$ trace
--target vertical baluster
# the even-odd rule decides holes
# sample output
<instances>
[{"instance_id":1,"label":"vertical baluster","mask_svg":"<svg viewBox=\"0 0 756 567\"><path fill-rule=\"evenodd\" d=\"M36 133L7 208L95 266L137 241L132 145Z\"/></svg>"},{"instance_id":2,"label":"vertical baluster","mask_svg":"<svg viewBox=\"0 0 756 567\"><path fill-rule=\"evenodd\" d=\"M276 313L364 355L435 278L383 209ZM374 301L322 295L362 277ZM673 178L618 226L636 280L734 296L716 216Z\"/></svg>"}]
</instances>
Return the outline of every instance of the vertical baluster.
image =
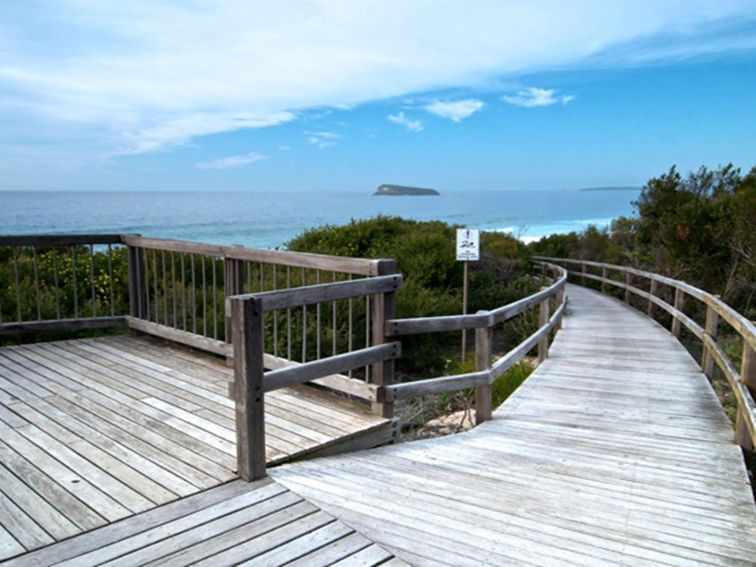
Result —
<instances>
[{"instance_id":1,"label":"vertical baluster","mask_svg":"<svg viewBox=\"0 0 756 567\"><path fill-rule=\"evenodd\" d=\"M371 308L370 306L371 302L371 298L368 294L365 297L365 348L369 347L371 343L370 337L371 323L370 324ZM365 375L364 377L366 382L370 382L370 366L365 366Z\"/></svg>"},{"instance_id":2,"label":"vertical baluster","mask_svg":"<svg viewBox=\"0 0 756 567\"><path fill-rule=\"evenodd\" d=\"M291 308L287 308L287 360L292 361L292 313ZM287 289L290 289L292 284L291 273L291 267L287 265L286 270L286 281Z\"/></svg>"},{"instance_id":3,"label":"vertical baluster","mask_svg":"<svg viewBox=\"0 0 756 567\"><path fill-rule=\"evenodd\" d=\"M94 244L89 244L90 276L91 291L92 311L92 318L97 316L96 302L97 304L96 291L95 279L94 270Z\"/></svg>"},{"instance_id":4,"label":"vertical baluster","mask_svg":"<svg viewBox=\"0 0 756 567\"><path fill-rule=\"evenodd\" d=\"M162 287L161 285L163 300L163 310L164 318L163 323L168 327L168 306L167 283L167 276L165 256L165 250L161 250L161 260L162 282Z\"/></svg>"},{"instance_id":5,"label":"vertical baluster","mask_svg":"<svg viewBox=\"0 0 756 567\"><path fill-rule=\"evenodd\" d=\"M107 259L108 267L109 289L109 297L110 315L115 316L114 294L114 286L112 264L112 245L109 243L107 246Z\"/></svg>"},{"instance_id":6,"label":"vertical baluster","mask_svg":"<svg viewBox=\"0 0 756 567\"><path fill-rule=\"evenodd\" d=\"M542 327L548 323L550 312L550 305L549 298L540 302L539 307L539 327ZM538 344L538 364L542 363L548 356L548 342L549 338L548 333L541 338Z\"/></svg>"},{"instance_id":7,"label":"vertical baluster","mask_svg":"<svg viewBox=\"0 0 756 567\"><path fill-rule=\"evenodd\" d=\"M316 307L316 359L320 360L321 356L321 304L317 302ZM320 285L320 270L316 270L316 284Z\"/></svg>"},{"instance_id":8,"label":"vertical baluster","mask_svg":"<svg viewBox=\"0 0 756 567\"><path fill-rule=\"evenodd\" d=\"M259 274L259 292L263 292L265 291L264 270L264 265L261 261L259 264L260 271Z\"/></svg>"},{"instance_id":9,"label":"vertical baluster","mask_svg":"<svg viewBox=\"0 0 756 567\"><path fill-rule=\"evenodd\" d=\"M172 287L173 327L177 329L177 302L176 279L175 252L171 252L171 261Z\"/></svg>"},{"instance_id":10,"label":"vertical baluster","mask_svg":"<svg viewBox=\"0 0 756 567\"><path fill-rule=\"evenodd\" d=\"M271 314L273 318L273 355L278 358L278 311L273 311ZM277 265L273 263L272 268L272 289L275 290L277 289Z\"/></svg>"},{"instance_id":11,"label":"vertical baluster","mask_svg":"<svg viewBox=\"0 0 756 567\"><path fill-rule=\"evenodd\" d=\"M52 253L53 273L55 294L56 308L56 319L60 320L61 318L60 293L58 268L57 263L57 258L58 254L57 250L53 250Z\"/></svg>"},{"instance_id":12,"label":"vertical baluster","mask_svg":"<svg viewBox=\"0 0 756 567\"><path fill-rule=\"evenodd\" d=\"M195 259L194 254L190 254L191 279L192 281L191 293L192 315L192 331L195 335L197 330L196 327L196 280Z\"/></svg>"},{"instance_id":13,"label":"vertical baluster","mask_svg":"<svg viewBox=\"0 0 756 567\"><path fill-rule=\"evenodd\" d=\"M651 300L658 295L659 291L659 282L654 279L651 279L651 289L649 290L650 296L648 300L648 306L645 310L649 317L653 317L656 310L656 304Z\"/></svg>"},{"instance_id":14,"label":"vertical baluster","mask_svg":"<svg viewBox=\"0 0 756 567\"><path fill-rule=\"evenodd\" d=\"M335 356L337 353L337 302L333 300L331 304L332 312L332 356ZM335 270L332 274L332 282L336 283L337 279Z\"/></svg>"},{"instance_id":15,"label":"vertical baluster","mask_svg":"<svg viewBox=\"0 0 756 567\"><path fill-rule=\"evenodd\" d=\"M212 295L211 293L212 300L211 307L213 315L213 338L217 340L218 336L217 313L217 284L216 271L217 257L211 257L212 267Z\"/></svg>"},{"instance_id":16,"label":"vertical baluster","mask_svg":"<svg viewBox=\"0 0 756 567\"><path fill-rule=\"evenodd\" d=\"M476 371L485 371L489 369L491 364L492 350L493 329L489 327L482 327L475 330ZM475 421L476 425L491 419L492 411L492 386L490 384L475 387ZM485 313L485 311L479 311L479 313Z\"/></svg>"},{"instance_id":17,"label":"vertical baluster","mask_svg":"<svg viewBox=\"0 0 756 567\"><path fill-rule=\"evenodd\" d=\"M13 251L14 272L15 278L15 287L17 319L19 323L22 319L20 285L19 271L18 266L17 251L17 247L13 246Z\"/></svg>"},{"instance_id":18,"label":"vertical baluster","mask_svg":"<svg viewBox=\"0 0 756 567\"><path fill-rule=\"evenodd\" d=\"M301 360L303 363L307 360L306 356L307 344L307 307L303 305L302 310L302 355ZM306 283L306 275L305 268L301 268L301 286L305 287Z\"/></svg>"},{"instance_id":19,"label":"vertical baluster","mask_svg":"<svg viewBox=\"0 0 756 567\"><path fill-rule=\"evenodd\" d=\"M202 268L201 266L202 289L203 311L203 336L207 336L207 296L206 275L205 256L201 256Z\"/></svg>"},{"instance_id":20,"label":"vertical baluster","mask_svg":"<svg viewBox=\"0 0 756 567\"><path fill-rule=\"evenodd\" d=\"M74 302L74 318L78 318L78 289L76 269L75 247L71 246L70 248L72 267L73 298Z\"/></svg>"},{"instance_id":21,"label":"vertical baluster","mask_svg":"<svg viewBox=\"0 0 756 567\"><path fill-rule=\"evenodd\" d=\"M625 271L625 284L624 299L625 303L630 304L631 300L631 292L630 288L632 284L632 276L629 271Z\"/></svg>"},{"instance_id":22,"label":"vertical baluster","mask_svg":"<svg viewBox=\"0 0 756 567\"><path fill-rule=\"evenodd\" d=\"M678 311L682 313L684 308L684 304L685 296L684 292L680 287L675 287L674 302L674 308ZM681 320L677 317L673 315L671 326L671 332L675 337L679 338L681 331Z\"/></svg>"},{"instance_id":23,"label":"vertical baluster","mask_svg":"<svg viewBox=\"0 0 756 567\"><path fill-rule=\"evenodd\" d=\"M142 277L144 288L144 304L145 310L143 314L142 313L143 318L149 321L151 318L149 276L149 263L148 256L150 251L146 248L142 248L140 256L142 257L144 266Z\"/></svg>"},{"instance_id":24,"label":"vertical baluster","mask_svg":"<svg viewBox=\"0 0 756 567\"><path fill-rule=\"evenodd\" d=\"M180 280L182 289L181 297L182 311L182 330L187 331L187 316L186 303L187 299L185 263L185 253L181 252L179 256L181 276Z\"/></svg>"},{"instance_id":25,"label":"vertical baluster","mask_svg":"<svg viewBox=\"0 0 756 567\"><path fill-rule=\"evenodd\" d=\"M36 246L32 246L33 274L34 278L36 301L36 305L37 319L38 321L42 319L41 312L41 299L39 283L39 274L37 262Z\"/></svg>"},{"instance_id":26,"label":"vertical baluster","mask_svg":"<svg viewBox=\"0 0 756 567\"><path fill-rule=\"evenodd\" d=\"M154 279L154 298L155 318L155 322L159 323L160 306L159 301L158 280L157 257L157 251L153 249L152 254L152 259Z\"/></svg>"},{"instance_id":27,"label":"vertical baluster","mask_svg":"<svg viewBox=\"0 0 756 567\"><path fill-rule=\"evenodd\" d=\"M708 304L706 308L705 325L705 335L708 335L711 340L715 342L718 334L719 316L717 312ZM714 363L714 358L711 353L711 349L706 346L706 342L704 345L701 366L704 374L711 379L713 377Z\"/></svg>"},{"instance_id":28,"label":"vertical baluster","mask_svg":"<svg viewBox=\"0 0 756 567\"><path fill-rule=\"evenodd\" d=\"M348 317L347 340L347 352L351 352L353 349L353 298L349 297L347 301L348 303ZM351 378L352 376L352 372L351 368L348 372L348 377ZM348 274L348 280L351 281L352 279L352 274Z\"/></svg>"}]
</instances>

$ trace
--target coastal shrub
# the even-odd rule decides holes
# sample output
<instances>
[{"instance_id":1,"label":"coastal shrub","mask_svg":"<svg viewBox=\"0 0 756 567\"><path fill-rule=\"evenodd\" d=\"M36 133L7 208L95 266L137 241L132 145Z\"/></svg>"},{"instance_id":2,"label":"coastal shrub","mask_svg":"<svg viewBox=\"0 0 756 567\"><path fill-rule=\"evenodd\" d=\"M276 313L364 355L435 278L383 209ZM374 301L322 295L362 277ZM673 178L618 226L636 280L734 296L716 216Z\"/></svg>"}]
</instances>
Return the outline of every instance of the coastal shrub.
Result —
<instances>
[{"instance_id":1,"label":"coastal shrub","mask_svg":"<svg viewBox=\"0 0 756 567\"><path fill-rule=\"evenodd\" d=\"M462 313L463 264L456 261L455 242L455 226L439 221L424 222L386 216L379 216L368 220L353 221L343 226L325 226L309 230L287 243L287 248L296 251L348 256L396 259L398 271L404 275L404 285L397 295L397 317L438 316ZM483 233L481 240L481 260L470 264L468 312L494 308L521 298L538 290L541 282L528 274L530 255L526 246L512 236L499 233ZM402 338L403 355L398 367L403 372L426 377L440 375L446 368L446 360L456 355L459 349L459 332L439 335L421 335Z\"/></svg>"}]
</instances>

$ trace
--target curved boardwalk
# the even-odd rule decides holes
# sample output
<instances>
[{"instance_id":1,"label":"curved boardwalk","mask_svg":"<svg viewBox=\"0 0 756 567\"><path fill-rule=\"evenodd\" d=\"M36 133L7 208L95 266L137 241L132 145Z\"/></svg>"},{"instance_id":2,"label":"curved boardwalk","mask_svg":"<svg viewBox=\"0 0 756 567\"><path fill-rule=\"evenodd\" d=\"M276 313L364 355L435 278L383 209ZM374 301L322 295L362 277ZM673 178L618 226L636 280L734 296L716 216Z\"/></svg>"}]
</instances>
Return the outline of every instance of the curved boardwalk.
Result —
<instances>
[{"instance_id":1,"label":"curved boardwalk","mask_svg":"<svg viewBox=\"0 0 756 567\"><path fill-rule=\"evenodd\" d=\"M620 302L587 289L569 286L570 311L546 361L494 415L494 419L464 434L287 465L269 471L272 477L411 564L638 565L756 565L756 510L739 448L732 443L732 430L712 389L696 363L663 327Z\"/></svg>"}]
</instances>

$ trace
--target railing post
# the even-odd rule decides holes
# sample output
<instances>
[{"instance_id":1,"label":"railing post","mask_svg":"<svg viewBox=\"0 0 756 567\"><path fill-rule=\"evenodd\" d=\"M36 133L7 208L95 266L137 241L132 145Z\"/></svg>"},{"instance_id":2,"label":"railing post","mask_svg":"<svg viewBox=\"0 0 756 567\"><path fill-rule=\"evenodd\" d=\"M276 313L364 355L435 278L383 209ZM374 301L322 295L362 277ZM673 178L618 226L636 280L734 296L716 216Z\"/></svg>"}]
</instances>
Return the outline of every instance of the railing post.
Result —
<instances>
[{"instance_id":1,"label":"railing post","mask_svg":"<svg viewBox=\"0 0 756 567\"><path fill-rule=\"evenodd\" d=\"M539 307L539 328L542 327L548 323L550 312L550 299L548 298L540 302ZM549 336L548 338L548 333L541 338L538 344L538 364L542 363L548 356Z\"/></svg>"},{"instance_id":2,"label":"railing post","mask_svg":"<svg viewBox=\"0 0 756 567\"><path fill-rule=\"evenodd\" d=\"M493 329L489 327L476 328L476 339L475 343L476 357L476 370L481 371L489 370L491 364L492 348L492 341ZM475 421L476 425L491 419L492 413L492 385L489 384L475 387ZM477 313L484 313L483 310Z\"/></svg>"},{"instance_id":3,"label":"railing post","mask_svg":"<svg viewBox=\"0 0 756 567\"><path fill-rule=\"evenodd\" d=\"M684 308L684 304L685 296L684 291L680 288L675 287L674 304L674 308L678 311L682 312ZM677 317L673 316L671 326L671 333L677 338L679 338L681 331L681 320Z\"/></svg>"},{"instance_id":4,"label":"railing post","mask_svg":"<svg viewBox=\"0 0 756 567\"><path fill-rule=\"evenodd\" d=\"M740 372L741 382L749 388L752 396L756 397L756 351L750 347L748 343L744 340L742 362ZM737 413L734 442L739 445L748 453L752 453L754 449L753 439L747 426L746 421L743 415L743 410L739 408Z\"/></svg>"},{"instance_id":5,"label":"railing post","mask_svg":"<svg viewBox=\"0 0 756 567\"><path fill-rule=\"evenodd\" d=\"M556 295L557 299L557 309L563 304L565 303L565 290L562 286L558 291ZM562 314L558 319L556 325L556 331L561 330L563 322L564 312Z\"/></svg>"},{"instance_id":6,"label":"railing post","mask_svg":"<svg viewBox=\"0 0 756 567\"><path fill-rule=\"evenodd\" d=\"M379 345L392 341L386 334L386 321L395 318L395 292L387 292L373 296L372 305L372 345ZM387 386L394 383L394 360L377 363L372 366L369 379L371 383L381 386ZM371 404L373 413L389 418L393 417L394 409L394 401L386 401L382 398ZM378 260L377 275L382 276L396 273L396 262L392 260Z\"/></svg>"},{"instance_id":7,"label":"railing post","mask_svg":"<svg viewBox=\"0 0 756 567\"><path fill-rule=\"evenodd\" d=\"M224 260L224 298L226 298L243 293L244 274L243 273L243 261L226 257ZM232 327L231 314L228 310L228 302L223 302L226 307L225 320L225 343L232 343Z\"/></svg>"},{"instance_id":8,"label":"railing post","mask_svg":"<svg viewBox=\"0 0 756 567\"><path fill-rule=\"evenodd\" d=\"M234 352L234 378L235 416L237 440L237 471L242 480L251 481L266 477L266 461L263 374L264 335L262 299L232 299L228 301L230 306Z\"/></svg>"},{"instance_id":9,"label":"railing post","mask_svg":"<svg viewBox=\"0 0 756 567\"><path fill-rule=\"evenodd\" d=\"M586 276L585 278L586 270L587 268L585 263L581 263L581 284L582 286L586 286Z\"/></svg>"},{"instance_id":10,"label":"railing post","mask_svg":"<svg viewBox=\"0 0 756 567\"><path fill-rule=\"evenodd\" d=\"M144 282L145 274L143 256L143 251L140 247L128 246L127 260L128 266L128 284L129 296L130 316L137 318L147 318L146 307L145 286Z\"/></svg>"},{"instance_id":11,"label":"railing post","mask_svg":"<svg viewBox=\"0 0 756 567\"><path fill-rule=\"evenodd\" d=\"M602 277L604 280L607 279L608 273L606 266L602 266ZM607 287L608 284L604 281L602 281L600 290L601 288L602 293L606 293Z\"/></svg>"},{"instance_id":12,"label":"railing post","mask_svg":"<svg viewBox=\"0 0 756 567\"><path fill-rule=\"evenodd\" d=\"M629 271L625 271L625 285L626 285L624 293L624 299L625 303L630 304L631 298L631 292L629 288L632 286L632 275Z\"/></svg>"},{"instance_id":13,"label":"railing post","mask_svg":"<svg viewBox=\"0 0 756 567\"><path fill-rule=\"evenodd\" d=\"M647 315L652 318L654 317L655 309L655 304L651 298L655 297L658 292L658 283L656 279L651 279L650 290L650 297L648 302L647 311Z\"/></svg>"},{"instance_id":14,"label":"railing post","mask_svg":"<svg viewBox=\"0 0 756 567\"><path fill-rule=\"evenodd\" d=\"M707 305L704 331L712 340L716 341L718 330L719 317L716 311L709 305ZM705 343L704 344L701 365L703 372L707 377L712 378L714 366L714 359Z\"/></svg>"}]
</instances>

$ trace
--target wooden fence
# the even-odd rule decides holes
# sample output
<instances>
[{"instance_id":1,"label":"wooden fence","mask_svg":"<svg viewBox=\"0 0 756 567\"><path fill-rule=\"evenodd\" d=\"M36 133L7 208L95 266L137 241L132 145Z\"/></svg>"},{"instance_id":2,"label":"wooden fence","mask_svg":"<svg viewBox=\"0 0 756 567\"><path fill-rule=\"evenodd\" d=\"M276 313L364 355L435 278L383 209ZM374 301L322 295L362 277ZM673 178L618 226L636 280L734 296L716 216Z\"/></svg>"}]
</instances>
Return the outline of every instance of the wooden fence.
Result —
<instances>
[{"instance_id":1,"label":"wooden fence","mask_svg":"<svg viewBox=\"0 0 756 567\"><path fill-rule=\"evenodd\" d=\"M265 474L264 393L278 388L321 379L326 376L371 364L373 368L368 385L374 395L373 404L385 417L393 414L393 401L416 396L475 387L476 423L490 419L492 408L492 382L537 346L540 362L548 356L548 335L559 327L565 308L564 286L567 278L565 269L544 262L542 266L544 278L550 273L551 284L529 297L493 310L470 315L401 319L394 318L395 294L402 281L400 274L377 276L366 280L316 285L304 288L230 297L234 348L235 379L231 393L236 401L237 450L239 475L246 480L259 479ZM373 297L373 345L364 349L266 372L264 316L267 312L362 296ZM476 372L398 384L394 383L393 360L400 356L400 342L392 340L403 335L452 331L464 329L476 329ZM498 360L492 361L492 335L494 326L536 307L539 311L539 329Z\"/></svg>"},{"instance_id":2,"label":"wooden fence","mask_svg":"<svg viewBox=\"0 0 756 567\"><path fill-rule=\"evenodd\" d=\"M395 272L394 261L337 257L317 254L252 249L241 247L111 234L107 235L37 235L0 236L0 334L96 329L124 326L232 359L231 318L226 298L237 295L365 279ZM373 320L376 309L369 295L314 305L311 310L304 304L266 317L266 367L278 369L371 346L376 335ZM318 383L372 403L375 410L384 413L387 406L377 403L377 392L367 384L372 367L367 365L342 375L324 376Z\"/></svg>"},{"instance_id":3,"label":"wooden fence","mask_svg":"<svg viewBox=\"0 0 756 567\"><path fill-rule=\"evenodd\" d=\"M716 365L728 383L737 404L735 431L735 442L748 451L753 451L756 439L756 328L754 324L714 295L681 281L630 267L590 261L558 258L540 257L541 261L577 267L568 271L570 275L584 286L589 281L598 282L602 291L621 290L623 299L629 304L633 296L641 299L647 316L655 317L659 309L670 316L670 332L679 339L683 326L702 344L701 369L711 380ZM733 362L717 340L721 323L726 323L740 337L742 354L739 366ZM704 319L701 324L685 313L688 298L697 301L703 308Z\"/></svg>"}]
</instances>

